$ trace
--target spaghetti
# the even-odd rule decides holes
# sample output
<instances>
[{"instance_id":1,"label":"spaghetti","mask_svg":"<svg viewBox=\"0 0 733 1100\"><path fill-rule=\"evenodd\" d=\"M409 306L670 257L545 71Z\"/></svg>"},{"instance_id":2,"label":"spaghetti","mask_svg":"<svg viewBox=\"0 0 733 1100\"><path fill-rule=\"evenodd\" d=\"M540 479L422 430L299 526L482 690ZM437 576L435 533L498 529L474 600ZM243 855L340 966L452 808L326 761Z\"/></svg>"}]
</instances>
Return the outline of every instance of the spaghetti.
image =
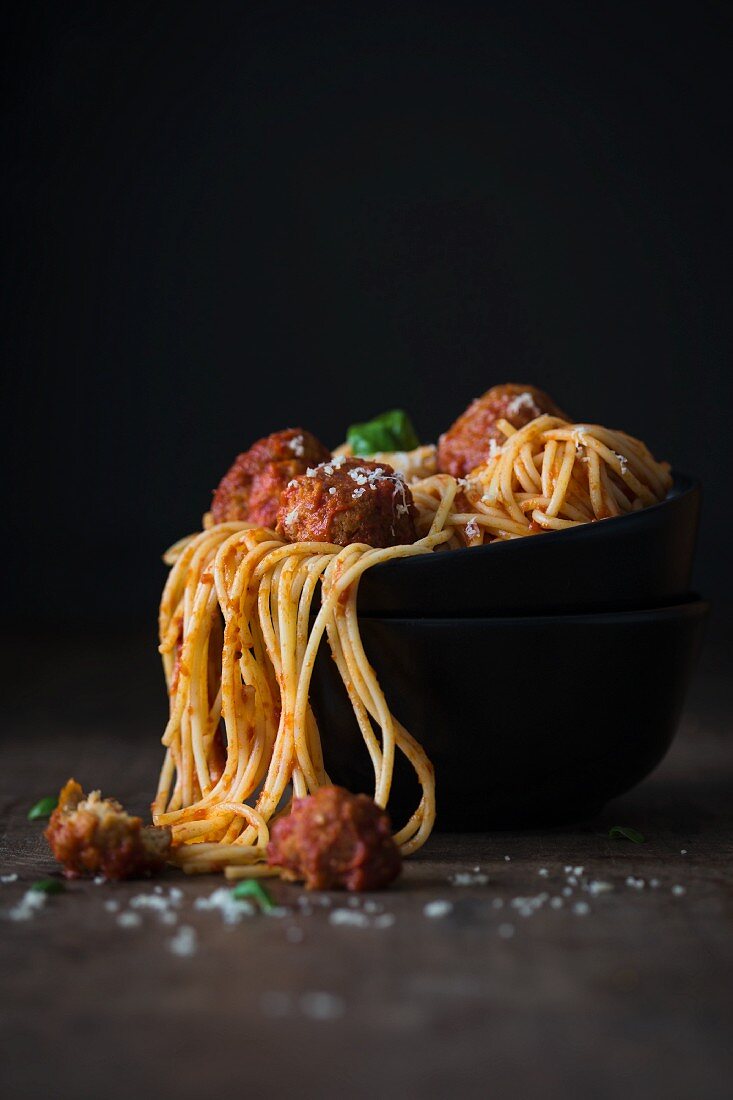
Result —
<instances>
[{"instance_id":1,"label":"spaghetti","mask_svg":"<svg viewBox=\"0 0 733 1100\"><path fill-rule=\"evenodd\" d=\"M506 419L497 422L505 442L493 445L488 460L458 482L457 504L446 523L455 532L447 546L475 546L498 540L512 539L545 531L560 530L637 511L663 499L673 484L668 462L658 463L643 443L628 434L595 425L570 423L544 414L517 431ZM419 510L429 508L437 490L435 477L411 486Z\"/></svg>"},{"instance_id":2,"label":"spaghetti","mask_svg":"<svg viewBox=\"0 0 733 1100\"><path fill-rule=\"evenodd\" d=\"M171 827L176 861L189 873L223 869L229 878L278 873L265 863L270 824L289 809L289 799L302 797L329 783L316 720L308 699L316 654L325 635L348 695L373 767L375 803L387 807L396 753L405 754L422 787L419 805L394 837L404 856L418 850L430 834L436 815L434 771L423 749L392 712L362 646L357 615L358 583L366 571L381 562L570 527L632 512L662 499L672 484L668 465L656 462L643 443L623 433L543 415L517 430L506 420L497 421L505 442L495 445L488 460L463 480L441 472L412 483L418 538L414 543L377 549L361 543L342 546L318 542L285 542L272 530L236 520L214 524L174 545L164 557L171 568L160 606L160 647L170 699L170 717L162 740L166 750L153 809L155 824Z\"/></svg>"}]
</instances>

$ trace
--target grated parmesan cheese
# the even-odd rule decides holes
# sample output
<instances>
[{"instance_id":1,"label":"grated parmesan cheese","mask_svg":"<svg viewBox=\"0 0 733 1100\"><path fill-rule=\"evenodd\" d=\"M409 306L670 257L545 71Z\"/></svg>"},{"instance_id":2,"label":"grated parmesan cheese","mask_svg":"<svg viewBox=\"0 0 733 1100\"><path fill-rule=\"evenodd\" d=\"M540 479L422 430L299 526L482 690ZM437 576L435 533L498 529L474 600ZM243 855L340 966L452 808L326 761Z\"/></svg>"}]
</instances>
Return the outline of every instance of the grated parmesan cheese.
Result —
<instances>
[{"instance_id":1,"label":"grated parmesan cheese","mask_svg":"<svg viewBox=\"0 0 733 1100\"><path fill-rule=\"evenodd\" d=\"M545 892L543 892L534 897L516 897L510 902L511 907L518 910L520 916L524 918L531 916L545 904L550 896Z\"/></svg>"},{"instance_id":2,"label":"grated parmesan cheese","mask_svg":"<svg viewBox=\"0 0 733 1100\"><path fill-rule=\"evenodd\" d=\"M250 917L255 915L255 908L247 899L236 899L228 888L220 887L212 892L208 897L202 896L197 898L194 903L194 907L199 910L210 911L219 910L223 923L230 925L238 924L243 917Z\"/></svg>"},{"instance_id":3,"label":"grated parmesan cheese","mask_svg":"<svg viewBox=\"0 0 733 1100\"><path fill-rule=\"evenodd\" d=\"M196 954L197 948L197 936L196 931L192 926L186 925L182 925L173 937L168 942L168 948L172 954L182 957L191 957Z\"/></svg>"},{"instance_id":4,"label":"grated parmesan cheese","mask_svg":"<svg viewBox=\"0 0 733 1100\"><path fill-rule=\"evenodd\" d=\"M340 908L332 911L329 915L329 923L336 926L368 927L370 923L370 918L365 914L352 909Z\"/></svg>"},{"instance_id":5,"label":"grated parmesan cheese","mask_svg":"<svg viewBox=\"0 0 733 1100\"><path fill-rule=\"evenodd\" d=\"M125 911L120 914L117 918L117 924L121 927L128 928L139 927L142 923L142 919L139 914L135 912Z\"/></svg>"},{"instance_id":6,"label":"grated parmesan cheese","mask_svg":"<svg viewBox=\"0 0 733 1100\"><path fill-rule=\"evenodd\" d=\"M594 897L606 892L612 891L614 887L610 883L598 880L594 880L588 884L586 888L588 893L589 893Z\"/></svg>"},{"instance_id":7,"label":"grated parmesan cheese","mask_svg":"<svg viewBox=\"0 0 733 1100\"><path fill-rule=\"evenodd\" d=\"M30 920L35 916L37 912L44 908L47 899L47 895L41 891L27 890L17 904L7 911L6 915L8 919L18 922Z\"/></svg>"},{"instance_id":8,"label":"grated parmesan cheese","mask_svg":"<svg viewBox=\"0 0 733 1100\"><path fill-rule=\"evenodd\" d=\"M507 405L506 409L507 415L514 415L518 413L523 409L527 409L533 412L537 415L539 411L530 392L526 391L514 397Z\"/></svg>"},{"instance_id":9,"label":"grated parmesan cheese","mask_svg":"<svg viewBox=\"0 0 733 1100\"><path fill-rule=\"evenodd\" d=\"M447 900L441 899L429 902L424 906L423 911L424 916L431 919L438 919L447 916L453 909L453 903Z\"/></svg>"},{"instance_id":10,"label":"grated parmesan cheese","mask_svg":"<svg viewBox=\"0 0 733 1100\"><path fill-rule=\"evenodd\" d=\"M478 885L485 885L489 880L488 875L482 873L458 872L449 877L449 881L455 886Z\"/></svg>"},{"instance_id":11,"label":"grated parmesan cheese","mask_svg":"<svg viewBox=\"0 0 733 1100\"><path fill-rule=\"evenodd\" d=\"M130 898L129 905L131 909L142 909L146 908L151 909L157 912L163 912L167 910L169 904L167 899L160 895L156 894L141 894Z\"/></svg>"},{"instance_id":12,"label":"grated parmesan cheese","mask_svg":"<svg viewBox=\"0 0 733 1100\"><path fill-rule=\"evenodd\" d=\"M163 924L174 925L178 919L174 909L179 906L182 896L182 891L175 887L170 889L167 898L164 894L163 887L156 886L153 893L147 894L139 894L132 897L129 902L129 907L133 910L149 909L156 913Z\"/></svg>"},{"instance_id":13,"label":"grated parmesan cheese","mask_svg":"<svg viewBox=\"0 0 733 1100\"><path fill-rule=\"evenodd\" d=\"M364 928L386 928L392 926L395 922L395 916L391 913L384 913L371 917L365 912L352 908L335 908L329 915L329 923L335 926L346 926Z\"/></svg>"}]
</instances>

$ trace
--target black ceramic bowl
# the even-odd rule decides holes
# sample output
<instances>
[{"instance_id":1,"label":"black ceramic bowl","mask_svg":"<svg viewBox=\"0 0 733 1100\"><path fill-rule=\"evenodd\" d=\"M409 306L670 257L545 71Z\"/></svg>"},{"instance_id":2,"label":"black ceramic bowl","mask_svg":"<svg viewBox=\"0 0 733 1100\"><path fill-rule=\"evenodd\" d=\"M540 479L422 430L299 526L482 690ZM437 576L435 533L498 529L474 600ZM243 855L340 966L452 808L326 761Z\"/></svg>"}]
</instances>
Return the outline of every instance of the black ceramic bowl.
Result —
<instances>
[{"instance_id":1,"label":"black ceramic bowl","mask_svg":"<svg viewBox=\"0 0 733 1100\"><path fill-rule=\"evenodd\" d=\"M700 483L678 472L667 500L634 514L566 530L469 549L462 549L384 563L367 572L359 583L359 612L365 615L392 615L418 617L503 615L661 607L688 598L698 522L700 499Z\"/></svg>"},{"instance_id":2,"label":"black ceramic bowl","mask_svg":"<svg viewBox=\"0 0 733 1100\"><path fill-rule=\"evenodd\" d=\"M657 610L582 615L470 619L361 619L360 626L366 651L396 716L424 747L435 766L439 830L478 830L566 823L592 816L610 799L633 787L661 761L673 738L701 638L708 605L694 602ZM374 792L371 765L335 665L324 646L316 663L311 696L322 737L326 764L331 780L356 791ZM417 788L411 770L400 757L389 807L396 825L401 825L417 803Z\"/></svg>"}]
</instances>

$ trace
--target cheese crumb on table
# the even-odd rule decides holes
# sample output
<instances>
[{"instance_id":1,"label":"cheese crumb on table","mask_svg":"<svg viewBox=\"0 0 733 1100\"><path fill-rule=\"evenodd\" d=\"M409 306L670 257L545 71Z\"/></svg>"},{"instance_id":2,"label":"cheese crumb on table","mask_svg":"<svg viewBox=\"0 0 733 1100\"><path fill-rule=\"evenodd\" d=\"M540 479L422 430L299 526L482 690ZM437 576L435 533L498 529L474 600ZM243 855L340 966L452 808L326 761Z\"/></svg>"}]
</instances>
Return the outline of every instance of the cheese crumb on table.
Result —
<instances>
[{"instance_id":1,"label":"cheese crumb on table","mask_svg":"<svg viewBox=\"0 0 733 1100\"><path fill-rule=\"evenodd\" d=\"M28 890L17 904L7 911L7 918L13 921L24 921L32 919L40 910L44 908L47 898L46 894L40 891Z\"/></svg>"},{"instance_id":2,"label":"cheese crumb on table","mask_svg":"<svg viewBox=\"0 0 733 1100\"><path fill-rule=\"evenodd\" d=\"M197 935L195 930L192 926L182 925L173 937L168 942L168 947L170 952L180 957L191 957L197 952Z\"/></svg>"},{"instance_id":3,"label":"cheese crumb on table","mask_svg":"<svg viewBox=\"0 0 733 1100\"><path fill-rule=\"evenodd\" d=\"M427 917L431 919L441 918L446 916L453 910L453 903L447 900L439 899L427 903L423 909L423 914Z\"/></svg>"}]
</instances>

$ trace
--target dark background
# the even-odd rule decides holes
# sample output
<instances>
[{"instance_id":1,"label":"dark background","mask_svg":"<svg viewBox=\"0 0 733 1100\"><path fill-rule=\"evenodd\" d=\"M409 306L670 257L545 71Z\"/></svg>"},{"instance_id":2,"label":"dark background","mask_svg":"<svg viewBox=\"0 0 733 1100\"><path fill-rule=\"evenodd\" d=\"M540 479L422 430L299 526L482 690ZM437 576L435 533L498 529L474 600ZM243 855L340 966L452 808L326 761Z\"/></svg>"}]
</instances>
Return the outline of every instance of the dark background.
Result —
<instances>
[{"instance_id":1,"label":"dark background","mask_svg":"<svg viewBox=\"0 0 733 1100\"><path fill-rule=\"evenodd\" d=\"M2 611L12 621L82 623L89 619L152 624L164 572L158 554L173 540L196 527L216 483L236 452L270 430L300 423L335 445L349 423L395 405L408 408L425 440L435 438L476 394L501 380L535 381L578 417L624 428L646 439L657 455L704 479L707 503L696 584L725 607L731 528L729 454L731 375L727 346L731 23L729 5L521 4L48 3L19 5L4 37L2 142L4 211L2 333L6 387L3 422L10 554Z\"/></svg>"}]
</instances>

